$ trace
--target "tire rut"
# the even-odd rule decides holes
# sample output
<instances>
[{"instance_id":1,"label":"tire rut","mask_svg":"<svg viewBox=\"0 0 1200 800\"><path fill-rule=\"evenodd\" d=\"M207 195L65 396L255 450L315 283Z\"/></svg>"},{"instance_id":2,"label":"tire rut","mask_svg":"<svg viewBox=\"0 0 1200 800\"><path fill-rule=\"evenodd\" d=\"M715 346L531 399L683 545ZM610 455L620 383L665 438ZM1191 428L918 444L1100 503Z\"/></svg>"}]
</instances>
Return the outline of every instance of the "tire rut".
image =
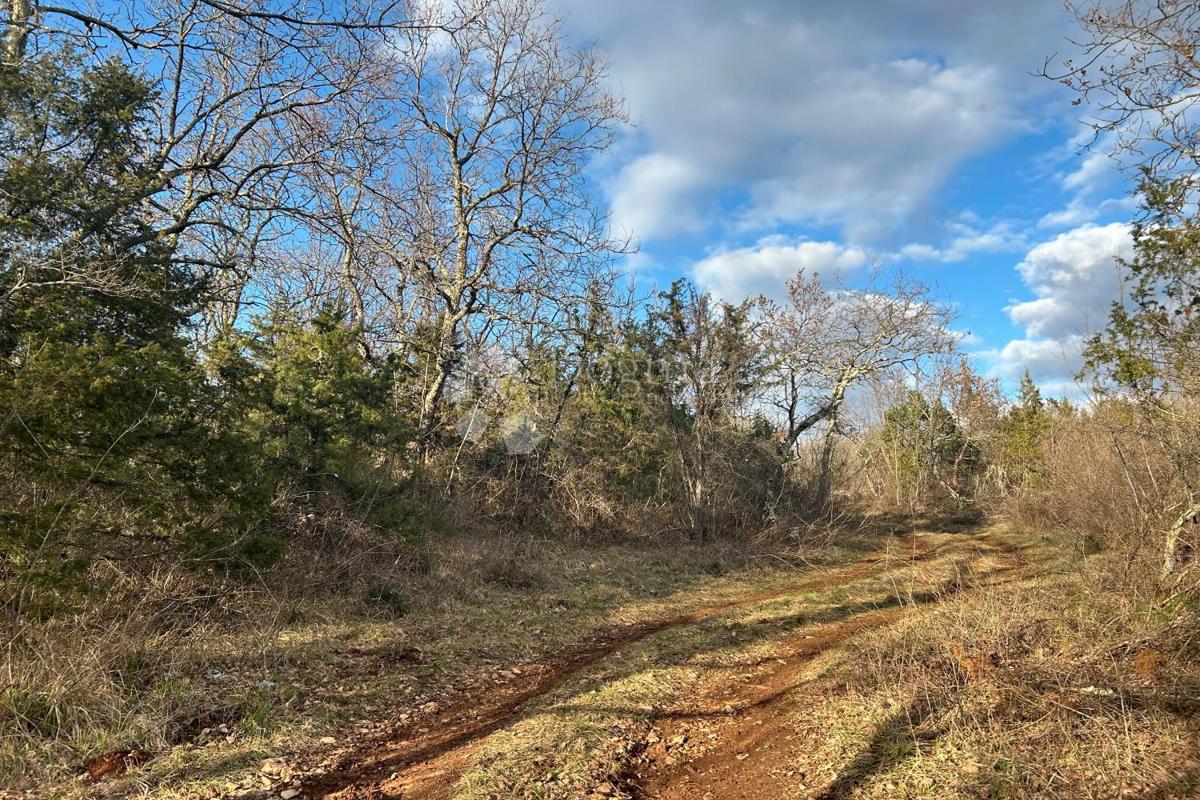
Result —
<instances>
[{"instance_id":1,"label":"tire rut","mask_svg":"<svg viewBox=\"0 0 1200 800\"><path fill-rule=\"evenodd\" d=\"M942 551L910 533L898 538L907 548L898 554L894 548L879 551L850 566L826 570L787 588L755 593L658 620L619 627L584 640L562 655L533 665L521 665L521 677L489 689L449 700L442 707L355 747L326 772L302 781L301 796L308 798L339 798L343 800L382 800L389 797L410 800L444 800L452 795L456 779L486 737L517 719L531 702L549 693L601 659L668 628L694 624L726 612L783 597L849 583L866 576L884 574L933 558Z\"/></svg>"},{"instance_id":2,"label":"tire rut","mask_svg":"<svg viewBox=\"0 0 1200 800\"><path fill-rule=\"evenodd\" d=\"M805 683L808 667L815 658L866 631L891 625L923 606L943 602L965 592L1022 579L1028 566L1015 548L982 535L977 539L989 546L990 554L1002 556L1008 563L966 582L956 578L939 588L908 599L908 603L880 609L865 609L838 621L807 628L782 640L781 653L772 661L755 665L761 668L715 685L691 708L663 716L616 784L622 795L637 800L765 800L806 797L830 800L843 795L845 787L838 783L823 787L806 787L797 772L787 717L780 706L794 700L796 691ZM909 709L896 720L908 725L937 711L932 708ZM853 775L854 764L842 771Z\"/></svg>"}]
</instances>

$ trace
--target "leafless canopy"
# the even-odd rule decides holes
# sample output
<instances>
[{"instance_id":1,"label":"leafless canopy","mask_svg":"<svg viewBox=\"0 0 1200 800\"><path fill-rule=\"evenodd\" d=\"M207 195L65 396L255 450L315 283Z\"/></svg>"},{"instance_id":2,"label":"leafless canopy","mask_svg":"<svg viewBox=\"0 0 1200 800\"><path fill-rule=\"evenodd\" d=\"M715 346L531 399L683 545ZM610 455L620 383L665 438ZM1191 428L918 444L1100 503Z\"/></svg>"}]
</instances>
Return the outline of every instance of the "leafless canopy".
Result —
<instances>
[{"instance_id":1,"label":"leafless canopy","mask_svg":"<svg viewBox=\"0 0 1200 800\"><path fill-rule=\"evenodd\" d=\"M566 46L559 23L532 0L462 0L413 9L415 25L393 39L398 116L412 122L398 142L401 175L394 212L395 259L417 288L416 297L434 332L429 354L431 376L421 405L424 428L432 426L447 381L459 359L464 333L473 323L524 320L530 307L579 296L592 279L597 258L624 246L608 239L606 219L596 212L585 182L585 169L594 155L607 147L616 128L625 118L621 102L609 89L605 61L595 52Z\"/></svg>"},{"instance_id":2,"label":"leafless canopy","mask_svg":"<svg viewBox=\"0 0 1200 800\"><path fill-rule=\"evenodd\" d=\"M1200 5L1190 0L1123 0L1119 2L1079 2L1068 0L1066 9L1077 18L1083 37L1074 43L1079 51L1075 57L1047 59L1041 74L1064 84L1078 93L1074 103L1085 107L1091 116L1087 120L1099 138L1111 134L1114 151L1136 165L1146 165L1156 172L1170 172L1180 166L1193 171L1200 162L1195 106L1200 97L1200 61L1196 60L1200 39Z\"/></svg>"},{"instance_id":3,"label":"leafless canopy","mask_svg":"<svg viewBox=\"0 0 1200 800\"><path fill-rule=\"evenodd\" d=\"M867 288L827 290L817 275L800 272L789 282L787 307L771 309L778 361L783 391L778 404L787 415L789 443L794 444L800 435L825 419L835 420L850 387L863 380L902 368L914 368L930 356L952 352L958 337L948 328L953 316L947 308L935 302L928 289L901 276L886 284L877 273ZM806 399L816 407L805 408Z\"/></svg>"},{"instance_id":4,"label":"leafless canopy","mask_svg":"<svg viewBox=\"0 0 1200 800\"><path fill-rule=\"evenodd\" d=\"M293 236L297 222L312 215L314 198L297 179L303 171L338 161L363 132L363 125L334 127L321 121L334 107L363 109L377 92L382 64L377 56L386 35L411 25L396 0L351 0L335 3L324 0L141 0L126 2L40 4L24 0L6 0L2 59L12 68L66 44L99 59L115 53L147 77L157 93L147 173L154 176L141 191L153 210L151 230L141 235L171 244L178 260L214 275L214 282L235 303L258 259L270 253L272 244Z\"/></svg>"}]
</instances>

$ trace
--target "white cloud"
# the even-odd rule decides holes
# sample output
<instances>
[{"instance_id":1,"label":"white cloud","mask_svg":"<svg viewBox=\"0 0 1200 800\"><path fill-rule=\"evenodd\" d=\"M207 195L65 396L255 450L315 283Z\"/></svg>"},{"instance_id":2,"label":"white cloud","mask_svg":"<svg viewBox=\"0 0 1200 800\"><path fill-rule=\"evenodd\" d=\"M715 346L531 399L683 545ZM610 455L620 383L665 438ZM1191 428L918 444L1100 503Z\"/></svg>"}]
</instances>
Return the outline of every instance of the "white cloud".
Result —
<instances>
[{"instance_id":1,"label":"white cloud","mask_svg":"<svg viewBox=\"0 0 1200 800\"><path fill-rule=\"evenodd\" d=\"M1025 234L1009 222L998 222L983 230L974 226L971 219L951 223L947 226L950 237L948 242L940 247L922 243L910 243L899 249L898 255L913 262L929 261L952 262L961 261L976 253L994 253L1020 249L1027 245Z\"/></svg>"},{"instance_id":2,"label":"white cloud","mask_svg":"<svg viewBox=\"0 0 1200 800\"><path fill-rule=\"evenodd\" d=\"M1068 383L1081 365L1081 351L1087 335L1105 325L1111 303L1120 296L1119 258L1129 259L1133 253L1129 226L1123 223L1104 225L1084 224L1032 248L1015 268L1035 298L1011 304L1007 309L1010 319L1023 329L1024 337L1008 342L1002 349L977 354L990 363L994 375L1009 379L1018 378L1026 368L1044 385Z\"/></svg>"},{"instance_id":3,"label":"white cloud","mask_svg":"<svg viewBox=\"0 0 1200 800\"><path fill-rule=\"evenodd\" d=\"M1017 269L1026 285L1034 291L1036 299L1011 305L1008 309L1009 316L1015 323L1024 327L1027 335L1057 339L1090 331L1103 324L1112 301L1118 297L1120 285L1117 257L1129 259L1132 254L1132 242L1128 225L1120 222L1102 226L1087 224L1062 234L1031 249Z\"/></svg>"},{"instance_id":4,"label":"white cloud","mask_svg":"<svg viewBox=\"0 0 1200 800\"><path fill-rule=\"evenodd\" d=\"M1109 147L1104 142L1097 142L1095 148L1086 154L1080 161L1075 169L1062 177L1062 186L1069 190L1088 192L1094 190L1101 184L1111 181L1117 165L1108 153Z\"/></svg>"},{"instance_id":5,"label":"white cloud","mask_svg":"<svg viewBox=\"0 0 1200 800\"><path fill-rule=\"evenodd\" d=\"M698 285L724 299L735 302L759 294L779 301L785 297L787 281L802 269L811 274L816 273L831 282L867 265L870 259L864 250L827 241L790 241L780 237L769 237L750 247L714 252L693 267L693 276Z\"/></svg>"},{"instance_id":6,"label":"white cloud","mask_svg":"<svg viewBox=\"0 0 1200 800\"><path fill-rule=\"evenodd\" d=\"M744 231L784 224L822 223L838 227L856 241L871 240L926 209L955 167L1010 135L1029 128L1031 114L1043 113L1029 99L1055 87L1028 75L1066 30L1063 10L1038 0L964 6L954 0L921 0L901 6L850 1L848 6L771 0L735 4L720 0L610 0L604 3L560 0L572 28L581 38L596 39L611 53L614 75L640 127L634 137L642 157L616 174L609 187L616 221L646 240L725 226Z\"/></svg>"},{"instance_id":7,"label":"white cloud","mask_svg":"<svg viewBox=\"0 0 1200 800\"><path fill-rule=\"evenodd\" d=\"M1075 227L1094 220L1106 213L1117 212L1126 214L1136 207L1137 201L1133 196L1106 199L1099 203L1090 200L1085 196L1077 196L1070 201L1066 207L1058 211L1046 213L1038 222L1038 227L1051 229Z\"/></svg>"},{"instance_id":8,"label":"white cloud","mask_svg":"<svg viewBox=\"0 0 1200 800\"><path fill-rule=\"evenodd\" d=\"M1019 339L1008 342L1001 350L976 353L992 364L992 375L1014 381L1020 378L1026 370L1041 384L1048 382L1069 380L1081 367L1081 351L1084 340L1082 336L1071 336L1060 340L1038 339Z\"/></svg>"},{"instance_id":9,"label":"white cloud","mask_svg":"<svg viewBox=\"0 0 1200 800\"><path fill-rule=\"evenodd\" d=\"M983 344L983 338L971 330L964 330L950 329L950 331L957 339L960 347L965 349L976 348Z\"/></svg>"},{"instance_id":10,"label":"white cloud","mask_svg":"<svg viewBox=\"0 0 1200 800\"><path fill-rule=\"evenodd\" d=\"M849 70L828 77L804 99L806 112L789 132L795 139L780 155L778 173L755 181L750 190L751 204L739 215L743 224L757 225L814 221L842 224L853 237L866 238L883 233L910 214L943 183L954 165L1020 126L1006 102L1001 82L993 70L977 66L944 67L932 62L907 59L860 70Z\"/></svg>"},{"instance_id":11,"label":"white cloud","mask_svg":"<svg viewBox=\"0 0 1200 800\"><path fill-rule=\"evenodd\" d=\"M1083 202L1078 198L1073 198L1069 204L1063 209L1045 214L1038 222L1038 228L1067 228L1095 220L1099 213L1096 207Z\"/></svg>"},{"instance_id":12,"label":"white cloud","mask_svg":"<svg viewBox=\"0 0 1200 800\"><path fill-rule=\"evenodd\" d=\"M1042 215L1037 225L1042 228L1069 228L1099 219L1106 212L1128 212L1137 202L1125 193L1127 187L1118 162L1113 156L1117 142L1116 136L1111 133L1096 137L1091 128L1082 127L1064 147L1058 148L1048 156L1051 161L1070 163L1071 169L1056 174L1057 184L1072 195L1065 208ZM1104 197L1118 192L1116 197Z\"/></svg>"},{"instance_id":13,"label":"white cloud","mask_svg":"<svg viewBox=\"0 0 1200 800\"><path fill-rule=\"evenodd\" d=\"M687 161L662 153L652 153L636 159L623 167L614 182L611 201L611 224L614 232L617 236L650 239L663 233L694 232L703 228L705 224L694 205L699 192L707 183L703 172Z\"/></svg>"}]
</instances>

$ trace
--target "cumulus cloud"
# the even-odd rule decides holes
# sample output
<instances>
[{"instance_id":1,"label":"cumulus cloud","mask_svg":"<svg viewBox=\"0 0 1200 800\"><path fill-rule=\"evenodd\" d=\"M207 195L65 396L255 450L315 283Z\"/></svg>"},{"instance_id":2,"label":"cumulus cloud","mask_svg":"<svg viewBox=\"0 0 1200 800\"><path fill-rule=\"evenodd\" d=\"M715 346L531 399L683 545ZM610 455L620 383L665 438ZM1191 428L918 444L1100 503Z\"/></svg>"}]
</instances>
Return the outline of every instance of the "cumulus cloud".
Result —
<instances>
[{"instance_id":1,"label":"cumulus cloud","mask_svg":"<svg viewBox=\"0 0 1200 800\"><path fill-rule=\"evenodd\" d=\"M1128 224L1114 223L1103 226L1089 224L1074 229L1032 248L1016 269L1025 283L1033 291L1037 298L1010 306L1007 313L1014 322L1024 327L1028 335L1056 339L1093 330L1104 321L1111 303L1119 295L1120 275L1116 259L1132 257L1132 241Z\"/></svg>"},{"instance_id":2,"label":"cumulus cloud","mask_svg":"<svg viewBox=\"0 0 1200 800\"><path fill-rule=\"evenodd\" d=\"M1019 339L1011 341L998 350L984 351L975 354L990 363L992 375L1012 381L1019 379L1027 370L1042 387L1067 384L1082 366L1082 348L1085 337L1073 335L1059 340L1037 339Z\"/></svg>"},{"instance_id":3,"label":"cumulus cloud","mask_svg":"<svg viewBox=\"0 0 1200 800\"><path fill-rule=\"evenodd\" d=\"M808 112L790 132L795 141L782 152L777 173L756 181L750 189L751 204L738 217L746 225L789 223L812 221L840 224L851 237L865 239L880 235L909 215L943 183L955 165L1018 127L995 71L976 65L947 67L934 62L906 59L859 70L849 70L831 76L805 99Z\"/></svg>"},{"instance_id":4,"label":"cumulus cloud","mask_svg":"<svg viewBox=\"0 0 1200 800\"><path fill-rule=\"evenodd\" d=\"M964 6L954 0L922 0L899 7L852 1L848 5L800 4L783 0L731 3L720 0L610 0L604 3L559 0L580 37L598 39L611 54L614 74L639 126L633 137L641 156L617 171L610 185L614 217L644 241L721 226L750 232L784 224L825 223L866 242L924 208L957 164L1029 125L1029 95L1052 88L1028 76L1065 28L1062 10L1038 0Z\"/></svg>"},{"instance_id":5,"label":"cumulus cloud","mask_svg":"<svg viewBox=\"0 0 1200 800\"><path fill-rule=\"evenodd\" d=\"M961 261L977 253L993 253L1021 249L1027 245L1025 234L1010 222L998 222L986 228L979 228L972 224L973 220L960 220L947 225L949 237L945 244L938 246L922 243L909 243L898 250L899 256L915 262L925 261L952 262Z\"/></svg>"},{"instance_id":6,"label":"cumulus cloud","mask_svg":"<svg viewBox=\"0 0 1200 800\"><path fill-rule=\"evenodd\" d=\"M703 228L705 223L697 208L700 192L708 185L704 173L693 164L665 153L651 153L635 159L623 168L614 183L611 201L611 222L614 232L623 237L650 239L664 233L694 232Z\"/></svg>"},{"instance_id":7,"label":"cumulus cloud","mask_svg":"<svg viewBox=\"0 0 1200 800\"><path fill-rule=\"evenodd\" d=\"M786 282L800 270L818 274L825 280L832 282L868 264L870 256L862 249L828 241L791 241L781 237L767 237L751 247L719 251L711 254L693 267L693 277L698 285L733 303L758 294L781 301L786 295Z\"/></svg>"},{"instance_id":8,"label":"cumulus cloud","mask_svg":"<svg viewBox=\"0 0 1200 800\"><path fill-rule=\"evenodd\" d=\"M1068 381L1081 365L1081 350L1087 335L1103 326L1111 303L1119 297L1120 285L1118 258L1129 259L1132 255L1132 241L1129 226L1122 222L1103 226L1086 224L1061 234L1030 249L1016 269L1035 297L1012 304L1006 309L1010 319L1024 330L1024 337L1012 341L999 350L980 354L990 362L995 375L1010 379L1018 377L1027 368L1037 378L1048 385Z\"/></svg>"}]
</instances>

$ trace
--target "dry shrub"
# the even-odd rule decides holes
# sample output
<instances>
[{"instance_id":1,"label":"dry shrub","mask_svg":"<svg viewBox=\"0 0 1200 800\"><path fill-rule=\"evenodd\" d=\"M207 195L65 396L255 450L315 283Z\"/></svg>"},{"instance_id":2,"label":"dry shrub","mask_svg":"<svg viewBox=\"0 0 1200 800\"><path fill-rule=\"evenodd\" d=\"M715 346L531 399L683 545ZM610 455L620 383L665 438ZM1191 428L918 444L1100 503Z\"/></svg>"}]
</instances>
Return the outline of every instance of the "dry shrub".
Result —
<instances>
[{"instance_id":1,"label":"dry shrub","mask_svg":"<svg viewBox=\"0 0 1200 800\"><path fill-rule=\"evenodd\" d=\"M619 420L577 419L568 413L551 442L543 443L531 453L512 456L495 437L434 453L423 469L427 490L447 504L449 514L459 529L531 532L594 544L631 540L726 539L743 542L758 533L780 509L780 498L795 502L797 493L782 491L782 459L778 444L761 430L739 425L709 433L701 447L691 432L664 427L662 420L648 419L644 425L629 425ZM688 479L702 473L700 499L696 500Z\"/></svg>"},{"instance_id":2,"label":"dry shrub","mask_svg":"<svg viewBox=\"0 0 1200 800\"><path fill-rule=\"evenodd\" d=\"M651 538L670 531L680 532L685 526L684 509L669 496L658 494L646 497L637 497L620 491L614 484L613 477L592 464L578 465L562 464L562 471L554 476L549 500L542 513L548 529L579 540L593 542L613 541L624 538Z\"/></svg>"},{"instance_id":3,"label":"dry shrub","mask_svg":"<svg viewBox=\"0 0 1200 800\"><path fill-rule=\"evenodd\" d=\"M1092 562L1107 583L1134 591L1159 589L1165 533L1182 510L1187 493L1170 442L1162 436L1162 430L1126 404L1111 402L1101 403L1089 413L1059 419L1043 445L1043 459L1028 490L1014 497L1010 507L1014 517L1029 527L1048 527L1072 533L1076 549L1083 554L1099 554Z\"/></svg>"},{"instance_id":4,"label":"dry shrub","mask_svg":"<svg viewBox=\"0 0 1200 800\"><path fill-rule=\"evenodd\" d=\"M0 695L0 772L8 783L22 778L25 770L38 762L55 762L66 770L88 758L135 746L154 752L194 736L205 723L216 719L234 726L243 720L251 708L277 699L252 690L237 689L211 679L224 659L239 655L224 651L224 636L233 630L254 631L253 638L269 640L283 616L264 589L229 579L215 581L186 567L157 564L144 572L119 571L104 561L92 569L93 586L105 588L74 613L45 620L10 621L6 628L5 689Z\"/></svg>"},{"instance_id":5,"label":"dry shrub","mask_svg":"<svg viewBox=\"0 0 1200 800\"><path fill-rule=\"evenodd\" d=\"M32 764L57 764L58 771L77 767L85 760L130 748L155 752L193 738L206 728L253 729L286 699L281 690L256 678L234 679L231 670L260 675L282 629L303 619L358 618L408 611L412 584L429 565L422 541L378 528L340 495L332 494L313 505L279 501L271 537L287 545L281 560L266 566L229 558L239 543L231 540L227 549L199 553L165 545L149 552L142 541L119 539L59 593L63 602L10 608L3 629L5 641L3 690L0 694L0 784L19 780Z\"/></svg>"},{"instance_id":6,"label":"dry shrub","mask_svg":"<svg viewBox=\"0 0 1200 800\"><path fill-rule=\"evenodd\" d=\"M620 513L621 509L607 489L602 476L595 471L580 467L566 469L556 483L554 494L556 511L567 528L590 537L598 535L605 530L614 530L621 526Z\"/></svg>"},{"instance_id":7,"label":"dry shrub","mask_svg":"<svg viewBox=\"0 0 1200 800\"><path fill-rule=\"evenodd\" d=\"M487 542L482 558L478 558L476 583L500 585L506 589L523 590L542 588L547 582L546 576L539 568L538 550L540 545L533 537L508 534L499 536Z\"/></svg>"},{"instance_id":8,"label":"dry shrub","mask_svg":"<svg viewBox=\"0 0 1200 800\"><path fill-rule=\"evenodd\" d=\"M338 494L330 494L316 506L301 504L285 507L279 515L278 535L289 543L281 562L264 578L278 597L302 600L307 597L341 597L360 598L375 586L403 581L429 568L428 544L435 527L440 525L440 513L432 506L415 499L404 500L404 507L390 509L383 525Z\"/></svg>"},{"instance_id":9,"label":"dry shrub","mask_svg":"<svg viewBox=\"0 0 1200 800\"><path fill-rule=\"evenodd\" d=\"M1195 692L1200 656L1195 644L1200 622L1194 615L1169 618L1134 603L1122 594L1097 592L1062 561L1058 569L1047 576L1000 586L969 586L954 599L892 627L865 635L836 670L836 676L848 689L845 702L856 706L833 709L849 718L887 708L920 708L907 738L926 738L935 757L907 761L905 781L914 785L931 780L957 796L1073 796L1113 786L1112 796L1150 796L1198 758Z\"/></svg>"},{"instance_id":10,"label":"dry shrub","mask_svg":"<svg viewBox=\"0 0 1200 800\"><path fill-rule=\"evenodd\" d=\"M410 583L416 601L429 609L451 602L485 603L498 592L515 592L552 591L561 586L560 576L567 572L560 550L528 534L492 533L479 533L448 538L438 544L428 573L414 578Z\"/></svg>"}]
</instances>

